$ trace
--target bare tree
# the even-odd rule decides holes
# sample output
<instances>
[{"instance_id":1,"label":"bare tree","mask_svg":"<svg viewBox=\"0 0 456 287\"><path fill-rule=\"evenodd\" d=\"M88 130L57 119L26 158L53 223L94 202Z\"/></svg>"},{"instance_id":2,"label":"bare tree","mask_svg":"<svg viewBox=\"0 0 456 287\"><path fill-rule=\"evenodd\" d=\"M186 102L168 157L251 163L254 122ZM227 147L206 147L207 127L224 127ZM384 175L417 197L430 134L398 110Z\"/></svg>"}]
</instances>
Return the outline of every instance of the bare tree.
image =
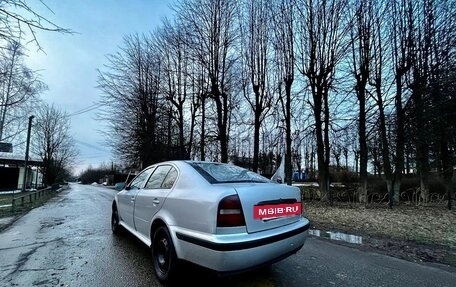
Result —
<instances>
[{"instance_id":1,"label":"bare tree","mask_svg":"<svg viewBox=\"0 0 456 287\"><path fill-rule=\"evenodd\" d=\"M370 155L373 159L374 174L379 173L383 165L380 163L380 154L385 162L385 173L388 189L390 190L392 181L389 149L386 131L385 108L384 97L388 96L383 81L385 77L384 66L388 64L385 59L384 54L386 49L382 39L385 35L383 26L384 2L380 1L358 1L352 2L354 9L354 15L351 33L351 60L352 71L355 81L354 87L359 106L359 111L357 119L358 125L359 157L359 172L360 178L359 201L363 203L367 203L368 185L368 159ZM378 109L375 111L370 99L373 99ZM371 117L374 121L368 121ZM381 139L381 144L377 141Z\"/></svg>"},{"instance_id":2,"label":"bare tree","mask_svg":"<svg viewBox=\"0 0 456 287\"><path fill-rule=\"evenodd\" d=\"M429 35L424 38L429 55L429 81L426 98L430 101L427 114L424 114L424 120L433 119L430 128L434 131L435 137L433 140L434 146L434 154L436 155L437 169L445 184L448 203L447 204L448 209L452 209L452 205L454 190L454 183L453 179L454 167L454 152L456 145L456 101L454 97L456 90L456 79L455 75L456 59L454 52L454 48L456 45L456 28L455 9L454 2L448 1L429 1L424 1L424 3L426 22L424 35Z\"/></svg>"},{"instance_id":3,"label":"bare tree","mask_svg":"<svg viewBox=\"0 0 456 287\"><path fill-rule=\"evenodd\" d=\"M24 130L22 122L27 118L29 109L33 105L38 101L36 95L40 93L45 87L43 83L39 80L37 74L26 67L22 62L23 52L21 44L26 41L34 43L40 51L42 49L36 35L36 31L42 31L66 33L72 33L72 31L59 26L45 16L33 10L26 0L5 0L0 2L0 86L0 139L14 144L20 147L23 143L13 143L16 141L21 141ZM49 11L53 13L50 8L40 1L43 6Z\"/></svg>"},{"instance_id":4,"label":"bare tree","mask_svg":"<svg viewBox=\"0 0 456 287\"><path fill-rule=\"evenodd\" d=\"M447 207L451 211L455 193L454 180L454 173L455 157L454 152L456 149L456 119L455 121L456 102L454 96L452 97L456 92L456 58L449 55L449 50L441 50L437 46L435 51L439 51L440 56L442 60L447 59L450 61L443 61L434 67L439 70L433 72L432 88L435 92L435 107L437 137L436 140L438 155L437 159L439 167L440 173L443 178L445 185L447 197ZM448 48L456 44L455 38L439 35L438 45L445 42L452 45L446 46ZM451 29L447 31L456 31L456 26Z\"/></svg>"},{"instance_id":5,"label":"bare tree","mask_svg":"<svg viewBox=\"0 0 456 287\"><path fill-rule=\"evenodd\" d=\"M271 107L272 101L272 96L269 87L268 71L271 67L269 56L270 36L269 31L271 27L270 22L270 16L268 6L269 1L263 0L259 1L246 1L245 6L246 13L240 17L247 19L241 19L240 23L245 23L245 27L241 27L243 41L243 57L247 67L247 75L250 79L250 84L253 91L253 97L247 91L245 98L250 106L254 116L253 161L252 167L253 171L257 172L258 168L260 144L260 132L261 126Z\"/></svg>"},{"instance_id":6,"label":"bare tree","mask_svg":"<svg viewBox=\"0 0 456 287\"><path fill-rule=\"evenodd\" d=\"M183 159L188 158L189 151L185 149L186 146L184 134L185 117L184 112L184 106L186 103L189 91L189 56L185 44L183 29L177 25L180 23L172 23L165 21L163 27L155 33L155 50L159 52L159 56L161 60L161 66L162 71L161 75L163 78L160 82L160 91L166 95L166 100L168 100L172 107L170 116L174 119L178 128L178 158Z\"/></svg>"},{"instance_id":7,"label":"bare tree","mask_svg":"<svg viewBox=\"0 0 456 287\"><path fill-rule=\"evenodd\" d=\"M413 143L416 153L415 157L417 170L420 180L420 191L421 199L425 202L429 202L430 192L429 181L431 165L430 161L432 145L438 142L439 147L434 147L434 154L439 154L440 150L444 151L448 143L442 143L448 140L448 132L442 130L442 126L452 126L440 117L447 115L443 110L439 110L446 96L442 91L441 81L444 76L442 73L451 61L451 50L454 50L455 36L454 3L445 1L422 0L413 3L413 10L408 13L413 13L412 32L412 43L410 51L411 63L411 69L407 83L411 93L410 99L407 103L410 110L409 114L413 133ZM448 177L443 173L444 178ZM446 162L442 160L442 165Z\"/></svg>"},{"instance_id":8,"label":"bare tree","mask_svg":"<svg viewBox=\"0 0 456 287\"><path fill-rule=\"evenodd\" d=\"M153 51L150 40L146 40L137 35L126 36L121 52L107 56L108 62L103 71L99 71L98 87L103 91L104 96L101 100L101 104L104 108L100 115L100 119L106 121L109 127L107 140L117 155L131 165L138 167L143 167L161 160L169 158L167 142L169 137L170 129L169 107L159 96L160 60Z\"/></svg>"},{"instance_id":9,"label":"bare tree","mask_svg":"<svg viewBox=\"0 0 456 287\"><path fill-rule=\"evenodd\" d=\"M228 152L229 132L228 128L230 113L230 87L228 84L229 72L233 67L235 59L234 54L234 46L236 38L236 6L237 2L233 0L199 0L195 1L183 0L176 9L188 36L187 45L190 47L195 58L204 68L210 85L209 96L215 103L216 110L217 136L220 146L221 162L228 162Z\"/></svg>"},{"instance_id":10,"label":"bare tree","mask_svg":"<svg viewBox=\"0 0 456 287\"><path fill-rule=\"evenodd\" d=\"M43 183L47 185L63 181L68 174L75 159L78 153L74 145L74 141L70 134L70 122L69 117L66 113L51 105L43 104L37 111L32 143L32 151L42 159L43 163L41 170L43 174Z\"/></svg>"},{"instance_id":11,"label":"bare tree","mask_svg":"<svg viewBox=\"0 0 456 287\"><path fill-rule=\"evenodd\" d=\"M282 109L281 114L283 116L285 123L285 179L287 184L291 186L292 180L292 154L291 103L292 86L295 78L295 29L294 25L295 21L295 13L294 1L290 0L280 0L271 5L274 36L273 44L278 78L278 101Z\"/></svg>"},{"instance_id":12,"label":"bare tree","mask_svg":"<svg viewBox=\"0 0 456 287\"><path fill-rule=\"evenodd\" d=\"M190 126L189 145L188 149L193 155L199 154L199 158L203 161L205 160L205 134L206 112L206 99L209 92L208 82L206 80L204 69L198 61L191 61L190 75L191 87L191 93L190 116L191 117ZM197 144L196 139L196 130L198 123L200 127L199 132L200 138ZM193 151L194 146L199 148Z\"/></svg>"},{"instance_id":13,"label":"bare tree","mask_svg":"<svg viewBox=\"0 0 456 287\"><path fill-rule=\"evenodd\" d=\"M411 68L411 51L413 43L412 29L413 17L413 1L409 0L402 0L398 3L396 0L391 0L387 2L391 12L390 18L391 22L389 26L391 30L390 34L392 50L391 50L395 80L395 138L394 173L393 188L390 194L390 208L394 202L399 202L400 190L400 186L402 178L404 166L405 127L405 117L403 101L404 93L403 95L405 77Z\"/></svg>"},{"instance_id":14,"label":"bare tree","mask_svg":"<svg viewBox=\"0 0 456 287\"><path fill-rule=\"evenodd\" d=\"M408 86L411 91L411 96L409 100L411 109L413 109L413 123L415 136L416 156L417 169L420 179L420 186L421 196L424 202L427 202L429 198L429 188L428 184L429 170L429 144L427 133L429 127L424 115L428 113L427 108L426 97L428 93L431 71L431 62L432 44L435 25L435 13L432 1L424 0L413 4L414 9L408 12L414 14L411 16L413 28L412 43L410 51L411 65L411 72L408 81Z\"/></svg>"},{"instance_id":15,"label":"bare tree","mask_svg":"<svg viewBox=\"0 0 456 287\"><path fill-rule=\"evenodd\" d=\"M370 75L370 70L372 55L372 50L374 15L374 10L373 1L358 1L354 3L355 9L355 13L351 33L352 72L355 79L355 91L359 106L358 129L359 150L360 160L360 180L359 201L362 203L367 203L367 179L368 174L367 170L368 160L368 141L366 127L367 129L367 110L366 112L368 97L368 83Z\"/></svg>"},{"instance_id":16,"label":"bare tree","mask_svg":"<svg viewBox=\"0 0 456 287\"><path fill-rule=\"evenodd\" d=\"M61 27L41 14L37 13L25 0L2 0L0 3L0 39L4 41L0 45L3 45L12 41L17 42L21 42L27 32L29 32L31 37L31 42L33 42L41 49L39 42L36 36L36 32L40 30L44 31L66 33L72 33L71 30ZM52 13L52 11L44 2L40 1L45 8Z\"/></svg>"},{"instance_id":17,"label":"bare tree","mask_svg":"<svg viewBox=\"0 0 456 287\"><path fill-rule=\"evenodd\" d=\"M34 72L27 68L23 60L23 49L19 42L13 41L0 51L0 141L5 139L10 140L22 130L15 130L18 125L23 119L19 110L27 109L27 104L36 100L38 94L42 92L47 87L39 80L39 76Z\"/></svg>"},{"instance_id":18,"label":"bare tree","mask_svg":"<svg viewBox=\"0 0 456 287\"><path fill-rule=\"evenodd\" d=\"M333 87L337 66L345 57L349 47L348 42L349 25L347 15L348 1L344 0L316 1L311 0L302 2L296 7L300 7L299 14L298 69L302 76L307 79L312 98L311 106L315 119L317 147L318 165L320 191L324 198L329 199L331 205L333 202L332 194L329 188L330 173L329 175L330 153L330 141L329 137L330 121L330 112L329 95L330 91Z\"/></svg>"},{"instance_id":19,"label":"bare tree","mask_svg":"<svg viewBox=\"0 0 456 287\"><path fill-rule=\"evenodd\" d=\"M373 93L373 97L378 109L378 129L381 150L382 166L386 182L388 195L392 193L393 187L393 172L391 164L390 137L389 139L387 125L392 126L389 122L385 111L389 100L388 96L389 82L388 76L386 71L391 63L386 55L388 51L388 41L384 40L388 28L385 20L385 11L389 8L383 0L375 5L374 10L373 21L371 29L372 33L372 59L370 62L370 75L369 84L374 89Z\"/></svg>"}]
</instances>

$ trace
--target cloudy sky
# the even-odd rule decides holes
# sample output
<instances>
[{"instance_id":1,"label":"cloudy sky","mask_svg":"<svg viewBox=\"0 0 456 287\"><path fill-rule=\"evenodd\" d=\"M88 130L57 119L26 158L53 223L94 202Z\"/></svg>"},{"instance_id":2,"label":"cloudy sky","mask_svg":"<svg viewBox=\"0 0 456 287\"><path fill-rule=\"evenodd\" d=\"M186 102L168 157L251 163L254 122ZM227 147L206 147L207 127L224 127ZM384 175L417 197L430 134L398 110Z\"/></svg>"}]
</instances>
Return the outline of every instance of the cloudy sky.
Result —
<instances>
[{"instance_id":1,"label":"cloudy sky","mask_svg":"<svg viewBox=\"0 0 456 287\"><path fill-rule=\"evenodd\" d=\"M103 128L102 123L96 120L97 103L101 93L96 87L98 74L97 70L107 63L105 55L117 52L124 36L133 33L147 33L156 28L164 17L172 17L172 10L168 7L172 0L56 0L43 0L52 11L41 5L39 1L35 0L32 7L41 14L62 27L70 29L77 32L71 35L45 32L38 32L37 38L44 51L37 51L37 46L28 45L28 57L27 61L30 68L40 71L43 80L50 88L42 94L42 99L48 103L52 103L71 115L72 134L76 142L76 146L80 153L76 169L77 173L89 166L96 167L103 163L110 163L114 159L111 155L110 149L105 145L101 131Z\"/></svg>"}]
</instances>

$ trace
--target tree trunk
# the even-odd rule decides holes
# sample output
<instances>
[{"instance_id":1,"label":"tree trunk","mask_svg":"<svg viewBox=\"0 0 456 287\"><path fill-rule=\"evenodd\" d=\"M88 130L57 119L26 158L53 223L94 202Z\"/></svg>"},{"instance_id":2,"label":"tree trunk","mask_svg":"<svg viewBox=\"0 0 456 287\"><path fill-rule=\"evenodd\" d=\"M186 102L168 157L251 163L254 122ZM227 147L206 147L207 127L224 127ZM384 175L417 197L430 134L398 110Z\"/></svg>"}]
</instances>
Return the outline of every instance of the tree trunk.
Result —
<instances>
[{"instance_id":1,"label":"tree trunk","mask_svg":"<svg viewBox=\"0 0 456 287\"><path fill-rule=\"evenodd\" d=\"M259 91L257 95L256 93L256 99L257 99L256 103L256 107L254 113L254 118L255 116L254 123L254 139L253 146L254 144L253 157L253 162L252 169L254 172L258 172L259 152L260 130L261 124L260 120L262 108L261 107L258 103L259 97Z\"/></svg>"},{"instance_id":2,"label":"tree trunk","mask_svg":"<svg viewBox=\"0 0 456 287\"><path fill-rule=\"evenodd\" d=\"M382 146L382 150L383 168L385 176L387 186L388 194L392 191L392 180L393 182L391 165L389 153L390 154L389 148L387 131L386 126L386 122L383 103L381 90L378 84L376 88L377 99L378 107L379 105L380 133Z\"/></svg>"},{"instance_id":3,"label":"tree trunk","mask_svg":"<svg viewBox=\"0 0 456 287\"><path fill-rule=\"evenodd\" d=\"M228 162L228 137L227 133L228 105L227 97L220 91L215 79L213 79L212 82L211 94L213 97L216 105L217 119L217 123L218 137L220 145L220 150L221 162L226 163Z\"/></svg>"},{"instance_id":4,"label":"tree trunk","mask_svg":"<svg viewBox=\"0 0 456 287\"><path fill-rule=\"evenodd\" d=\"M360 186L359 199L360 203L367 203L367 172L368 154L367 145L366 124L366 120L365 99L365 95L364 91L365 87L358 91L359 95L358 97L360 109L359 112L359 134L360 156Z\"/></svg>"},{"instance_id":5,"label":"tree trunk","mask_svg":"<svg viewBox=\"0 0 456 287\"><path fill-rule=\"evenodd\" d=\"M200 159L201 161L205 161L206 160L205 151L205 142L206 140L205 135L205 131L206 111L206 103L205 105L206 100L206 96L204 95L202 95L201 101L202 99L201 106L202 111L201 120L201 129L200 148Z\"/></svg>"},{"instance_id":6,"label":"tree trunk","mask_svg":"<svg viewBox=\"0 0 456 287\"><path fill-rule=\"evenodd\" d=\"M396 159L395 163L394 184L392 199L393 199L390 205L391 207L393 203L399 203L400 197L400 188L402 177L404 165L404 152L405 140L404 113L402 105L402 85L401 74L396 75L396 94L395 98L396 116Z\"/></svg>"},{"instance_id":7,"label":"tree trunk","mask_svg":"<svg viewBox=\"0 0 456 287\"><path fill-rule=\"evenodd\" d=\"M286 113L285 117L286 123L286 143L285 166L285 174L287 185L292 185L292 151L291 128L291 88L293 79L288 79L285 81L286 101Z\"/></svg>"},{"instance_id":8,"label":"tree trunk","mask_svg":"<svg viewBox=\"0 0 456 287\"><path fill-rule=\"evenodd\" d=\"M228 157L228 144L229 140L228 127L228 119L229 111L228 102L228 98L226 94L222 94L223 104L223 113L222 132L221 130L222 137L220 138L221 146L221 161L225 163L227 163L229 158Z\"/></svg>"},{"instance_id":9,"label":"tree trunk","mask_svg":"<svg viewBox=\"0 0 456 287\"><path fill-rule=\"evenodd\" d=\"M183 109L183 105L181 104L179 108L179 122L178 126L179 130L179 159L188 159L185 151L185 147L184 128L184 117L183 113L184 113Z\"/></svg>"},{"instance_id":10,"label":"tree trunk","mask_svg":"<svg viewBox=\"0 0 456 287\"><path fill-rule=\"evenodd\" d=\"M325 87L322 93L323 97L324 109L324 150L325 148L324 167L325 191L329 198L328 197L331 207L333 204L333 196L332 191L330 188L330 173L329 169L330 157L330 151L329 128L329 123L330 115L329 104L328 93L329 87Z\"/></svg>"},{"instance_id":11,"label":"tree trunk","mask_svg":"<svg viewBox=\"0 0 456 287\"><path fill-rule=\"evenodd\" d=\"M326 201L329 199L327 192L328 191L327 182L326 170L325 165L325 159L324 144L322 126L321 112L322 108L321 97L315 94L314 97L314 109L316 129L317 151L318 178L320 195L321 200Z\"/></svg>"},{"instance_id":12,"label":"tree trunk","mask_svg":"<svg viewBox=\"0 0 456 287\"><path fill-rule=\"evenodd\" d=\"M190 158L192 157L193 149L193 144L194 136L196 121L196 109L195 111L192 107L191 115L190 130L189 139L187 147L187 152Z\"/></svg>"},{"instance_id":13,"label":"tree trunk","mask_svg":"<svg viewBox=\"0 0 456 287\"><path fill-rule=\"evenodd\" d=\"M416 146L417 160L417 169L419 174L420 180L420 197L423 202L426 203L429 201L429 186L428 182L429 172L429 149L426 138L427 129L424 120L424 107L422 95L423 89L420 77L415 76L417 77L416 81L420 82L415 85L415 90L412 94L415 104L415 121L417 133Z\"/></svg>"},{"instance_id":14,"label":"tree trunk","mask_svg":"<svg viewBox=\"0 0 456 287\"><path fill-rule=\"evenodd\" d=\"M448 210L452 210L452 198L454 194L454 183L453 181L454 165L449 147L449 140L448 129L449 129L445 123L446 120L443 115L445 114L442 110L441 112L439 128L439 141L441 162L443 171L443 175L448 202L447 203ZM443 110L445 109L441 103L441 109Z\"/></svg>"}]
</instances>

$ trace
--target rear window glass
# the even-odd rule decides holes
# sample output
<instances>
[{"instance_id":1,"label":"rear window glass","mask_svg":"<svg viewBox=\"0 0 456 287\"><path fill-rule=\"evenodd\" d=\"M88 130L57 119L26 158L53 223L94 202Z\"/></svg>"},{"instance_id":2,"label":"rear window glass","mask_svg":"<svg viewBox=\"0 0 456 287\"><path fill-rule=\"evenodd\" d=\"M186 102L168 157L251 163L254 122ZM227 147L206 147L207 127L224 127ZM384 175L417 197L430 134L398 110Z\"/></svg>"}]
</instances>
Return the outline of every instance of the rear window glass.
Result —
<instances>
[{"instance_id":1,"label":"rear window glass","mask_svg":"<svg viewBox=\"0 0 456 287\"><path fill-rule=\"evenodd\" d=\"M256 173L240 167L230 164L202 162L198 162L194 163L193 162L189 164L204 177L208 182L213 183L227 183L248 182L265 183L270 182L270 180Z\"/></svg>"}]
</instances>

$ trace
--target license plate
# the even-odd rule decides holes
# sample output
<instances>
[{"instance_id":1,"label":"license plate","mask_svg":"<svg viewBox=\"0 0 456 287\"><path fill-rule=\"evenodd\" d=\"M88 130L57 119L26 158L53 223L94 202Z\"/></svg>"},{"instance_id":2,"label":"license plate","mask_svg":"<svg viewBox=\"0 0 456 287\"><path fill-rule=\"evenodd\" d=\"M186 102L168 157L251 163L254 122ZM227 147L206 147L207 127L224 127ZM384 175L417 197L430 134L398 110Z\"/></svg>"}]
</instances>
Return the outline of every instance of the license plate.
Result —
<instances>
[{"instance_id":1,"label":"license plate","mask_svg":"<svg viewBox=\"0 0 456 287\"><path fill-rule=\"evenodd\" d=\"M298 203L287 204L265 205L259 205L261 206L255 205L254 208L254 219L266 219L296 215L302 214L302 206L300 202L296 202Z\"/></svg>"}]
</instances>

